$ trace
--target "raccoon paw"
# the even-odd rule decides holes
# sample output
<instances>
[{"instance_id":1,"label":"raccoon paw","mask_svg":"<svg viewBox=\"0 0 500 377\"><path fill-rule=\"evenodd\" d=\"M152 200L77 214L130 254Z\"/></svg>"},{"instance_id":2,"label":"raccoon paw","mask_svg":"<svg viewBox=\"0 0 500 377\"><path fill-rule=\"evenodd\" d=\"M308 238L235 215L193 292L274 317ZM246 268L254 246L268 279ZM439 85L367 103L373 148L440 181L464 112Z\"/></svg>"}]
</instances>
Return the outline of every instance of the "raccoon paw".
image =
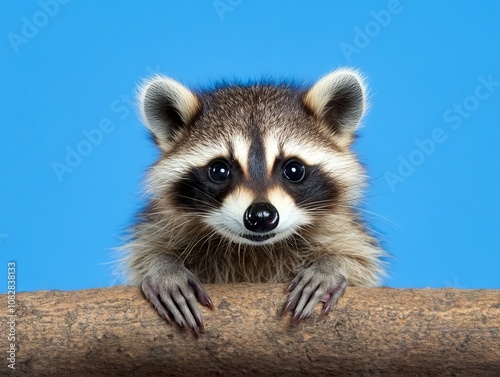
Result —
<instances>
[{"instance_id":1,"label":"raccoon paw","mask_svg":"<svg viewBox=\"0 0 500 377\"><path fill-rule=\"evenodd\" d=\"M146 297L155 307L160 315L172 324L175 322L181 327L189 330L197 337L204 332L204 327L201 315L198 306L197 301L214 310L214 306L209 296L197 278L185 268L180 268L174 272L170 272L167 276L156 278L149 276L144 279L142 283L142 290Z\"/></svg>"},{"instance_id":2,"label":"raccoon paw","mask_svg":"<svg viewBox=\"0 0 500 377\"><path fill-rule=\"evenodd\" d=\"M289 297L283 308L283 313L289 310L293 311L292 325L296 325L313 313L314 307L321 301L325 303L320 315L326 315L335 305L339 299L344 293L347 286L347 281L345 277L337 274L327 273L318 269L313 266L299 273L292 281L287 288L287 292L290 292Z\"/></svg>"}]
</instances>

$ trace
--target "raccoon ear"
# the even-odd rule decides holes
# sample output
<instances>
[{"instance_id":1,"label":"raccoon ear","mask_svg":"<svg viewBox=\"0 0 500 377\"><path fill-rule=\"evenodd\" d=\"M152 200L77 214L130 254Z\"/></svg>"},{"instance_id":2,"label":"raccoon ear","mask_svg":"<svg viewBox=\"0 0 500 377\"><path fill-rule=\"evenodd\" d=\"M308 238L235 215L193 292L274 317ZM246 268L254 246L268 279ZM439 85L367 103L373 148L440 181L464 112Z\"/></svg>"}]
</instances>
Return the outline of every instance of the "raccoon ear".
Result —
<instances>
[{"instance_id":1,"label":"raccoon ear","mask_svg":"<svg viewBox=\"0 0 500 377\"><path fill-rule=\"evenodd\" d=\"M201 104L195 94L178 82L170 78L162 76L156 76L147 81L140 87L138 98L141 114L144 122L151 131L156 142L164 150L169 150L174 142L180 131L191 121L201 108Z\"/></svg>"},{"instance_id":2,"label":"raccoon ear","mask_svg":"<svg viewBox=\"0 0 500 377\"><path fill-rule=\"evenodd\" d=\"M311 87L306 93L303 99L304 104L318 117L324 121L335 133L340 133L340 135L352 135L358 126L367 106L366 97L366 87L360 74L353 70L347 69L338 69L324 76Z\"/></svg>"}]
</instances>

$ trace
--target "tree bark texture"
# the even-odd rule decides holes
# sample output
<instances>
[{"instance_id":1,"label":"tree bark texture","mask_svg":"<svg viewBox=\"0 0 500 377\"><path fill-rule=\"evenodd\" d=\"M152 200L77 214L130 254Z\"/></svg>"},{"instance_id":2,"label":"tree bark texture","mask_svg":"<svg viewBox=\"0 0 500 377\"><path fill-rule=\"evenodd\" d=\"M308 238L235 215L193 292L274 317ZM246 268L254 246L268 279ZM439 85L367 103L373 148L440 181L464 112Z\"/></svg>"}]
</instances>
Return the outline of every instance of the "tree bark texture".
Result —
<instances>
[{"instance_id":1,"label":"tree bark texture","mask_svg":"<svg viewBox=\"0 0 500 377\"><path fill-rule=\"evenodd\" d=\"M166 323L144 297L137 287L119 287L78 291L44 291L20 293L16 295L16 368L14 376L82 376L86 375L139 376L157 375L190 376L253 375L257 376L334 375L373 375L394 376L413 375L500 376L500 291L486 290L360 288L349 287L345 295L327 317L319 317L320 304L314 316L295 327L290 326L291 313L281 317L280 312L286 297L283 285L257 284L205 285L216 306L215 311L202 307L206 332L197 339L190 333ZM2 356L0 375L11 375L6 358ZM0 295L2 302L7 303L7 295ZM9 321L6 315L2 323Z\"/></svg>"}]
</instances>

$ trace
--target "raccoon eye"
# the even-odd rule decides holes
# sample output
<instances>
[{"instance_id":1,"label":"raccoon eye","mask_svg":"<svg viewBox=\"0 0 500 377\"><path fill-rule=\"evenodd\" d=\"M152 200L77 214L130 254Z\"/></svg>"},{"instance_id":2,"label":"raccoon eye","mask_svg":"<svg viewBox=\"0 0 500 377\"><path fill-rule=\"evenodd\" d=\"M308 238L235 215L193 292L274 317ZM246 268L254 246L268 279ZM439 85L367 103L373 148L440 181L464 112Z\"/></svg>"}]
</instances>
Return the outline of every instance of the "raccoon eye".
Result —
<instances>
[{"instance_id":1,"label":"raccoon eye","mask_svg":"<svg viewBox=\"0 0 500 377\"><path fill-rule=\"evenodd\" d=\"M209 166L208 171L208 175L211 181L215 183L223 183L227 180L229 179L230 174L230 170L228 164L224 161L220 160L216 160Z\"/></svg>"},{"instance_id":2,"label":"raccoon eye","mask_svg":"<svg viewBox=\"0 0 500 377\"><path fill-rule=\"evenodd\" d=\"M283 170L283 176L289 181L297 183L303 180L305 176L305 167L300 161L296 160L290 160L284 165Z\"/></svg>"}]
</instances>

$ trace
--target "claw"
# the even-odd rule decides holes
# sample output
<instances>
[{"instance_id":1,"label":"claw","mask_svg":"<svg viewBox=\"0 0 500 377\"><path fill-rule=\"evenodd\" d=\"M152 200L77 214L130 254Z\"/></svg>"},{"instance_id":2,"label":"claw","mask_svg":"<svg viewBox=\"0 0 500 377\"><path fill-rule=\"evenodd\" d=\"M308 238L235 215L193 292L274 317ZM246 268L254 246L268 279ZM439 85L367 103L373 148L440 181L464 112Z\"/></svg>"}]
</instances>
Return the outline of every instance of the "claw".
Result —
<instances>
[{"instance_id":1,"label":"claw","mask_svg":"<svg viewBox=\"0 0 500 377\"><path fill-rule=\"evenodd\" d=\"M188 326L188 330L197 338L199 338L200 334L201 333L199 328L195 326Z\"/></svg>"},{"instance_id":2,"label":"claw","mask_svg":"<svg viewBox=\"0 0 500 377\"><path fill-rule=\"evenodd\" d=\"M150 279L146 278L142 284L142 290L146 297L153 305L157 310L160 315L171 324L174 323L161 301L159 299L157 290L153 286Z\"/></svg>"},{"instance_id":3,"label":"claw","mask_svg":"<svg viewBox=\"0 0 500 377\"><path fill-rule=\"evenodd\" d=\"M291 300L288 300L283 306L281 313L282 315L286 313L288 310L292 310L293 304Z\"/></svg>"},{"instance_id":4,"label":"claw","mask_svg":"<svg viewBox=\"0 0 500 377\"><path fill-rule=\"evenodd\" d=\"M297 276L294 280L292 280L286 289L286 292L290 292L293 291L299 282L300 278L299 280Z\"/></svg>"},{"instance_id":5,"label":"claw","mask_svg":"<svg viewBox=\"0 0 500 377\"><path fill-rule=\"evenodd\" d=\"M329 292L330 297L329 297L325 303L321 312L321 315L327 315L330 311L336 304L340 298L344 295L347 286L347 282L346 279L342 277L342 278L336 287L333 288L331 292Z\"/></svg>"},{"instance_id":6,"label":"claw","mask_svg":"<svg viewBox=\"0 0 500 377\"><path fill-rule=\"evenodd\" d=\"M286 289L286 292L290 292L294 290L301 281L304 274L302 273L304 272L300 272L290 283Z\"/></svg>"},{"instance_id":7,"label":"claw","mask_svg":"<svg viewBox=\"0 0 500 377\"><path fill-rule=\"evenodd\" d=\"M320 301L324 301L325 303L321 311L321 315L326 315L334 307L338 300L344 294L347 284L346 279L341 276L328 274L321 271L319 272L313 268L310 268L297 275L287 287L287 291L291 292L289 297L282 309L282 314L286 313L290 309L293 313L291 321L292 327L297 325L304 319L311 316L315 307Z\"/></svg>"},{"instance_id":8,"label":"claw","mask_svg":"<svg viewBox=\"0 0 500 377\"><path fill-rule=\"evenodd\" d=\"M291 321L291 325L294 326L298 325L305 317L305 313L301 312L295 312L293 316Z\"/></svg>"},{"instance_id":9,"label":"claw","mask_svg":"<svg viewBox=\"0 0 500 377\"><path fill-rule=\"evenodd\" d=\"M206 306L213 310L215 309L215 307L210 297L201 284L198 280L199 279L191 279L189 282L190 286L194 289L199 302L205 306Z\"/></svg>"},{"instance_id":10,"label":"claw","mask_svg":"<svg viewBox=\"0 0 500 377\"><path fill-rule=\"evenodd\" d=\"M151 277L146 277L142 284L142 289L146 297L155 307L160 315L172 324L175 322L184 330L192 333L197 339L205 330L202 318L197 302L214 309L214 305L208 294L204 289L199 281L187 269L176 269L175 272L170 272L168 276L159 279L155 279Z\"/></svg>"},{"instance_id":11,"label":"claw","mask_svg":"<svg viewBox=\"0 0 500 377\"><path fill-rule=\"evenodd\" d=\"M289 310L293 311L295 308L300 297L299 295L295 294L296 295L291 294L289 298L285 304L282 311L282 314Z\"/></svg>"}]
</instances>

